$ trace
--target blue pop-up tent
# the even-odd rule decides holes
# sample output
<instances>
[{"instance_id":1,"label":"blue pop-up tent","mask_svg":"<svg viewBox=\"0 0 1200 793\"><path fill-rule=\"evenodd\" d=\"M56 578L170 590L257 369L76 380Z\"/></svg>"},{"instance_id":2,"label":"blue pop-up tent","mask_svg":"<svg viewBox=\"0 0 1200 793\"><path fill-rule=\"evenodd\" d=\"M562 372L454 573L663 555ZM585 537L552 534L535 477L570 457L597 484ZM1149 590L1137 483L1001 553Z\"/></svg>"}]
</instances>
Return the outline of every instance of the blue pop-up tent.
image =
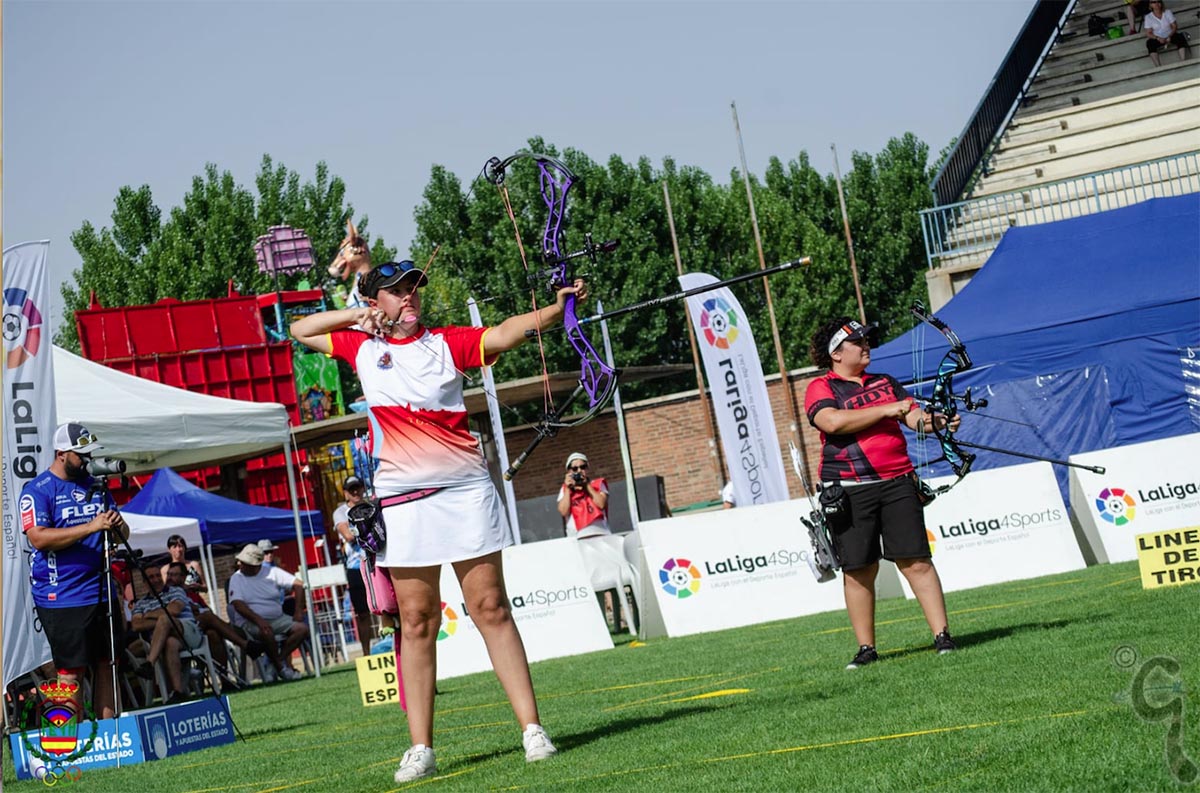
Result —
<instances>
[{"instance_id":1,"label":"blue pop-up tent","mask_svg":"<svg viewBox=\"0 0 1200 793\"><path fill-rule=\"evenodd\" d=\"M957 296L936 313L964 341L975 368L953 380L956 393L971 385L974 397L990 400L987 408L966 416L959 437L979 443L1060 458L1090 450L1170 437L1200 430L1200 194L1152 200L1095 215L1009 230L987 263ZM928 384L949 344L937 331L923 324L872 352L871 371L888 372L903 382L918 381L913 391L928 396ZM1016 458L981 452L976 469L1018 464ZM984 414L1024 422L1032 427L982 418ZM941 453L932 446L916 453L935 459ZM1059 469L1059 482L1066 494L1065 469ZM950 473L945 466L934 468L930 475ZM923 352L914 371L914 349Z\"/></svg>"},{"instance_id":2,"label":"blue pop-up tent","mask_svg":"<svg viewBox=\"0 0 1200 793\"><path fill-rule=\"evenodd\" d=\"M238 546L264 539L279 542L296 539L293 511L270 507L251 505L208 492L192 484L169 468L162 468L157 471L143 488L124 508L140 514L194 518L198 521L206 544L226 544ZM324 530L320 511L301 511L299 515L303 534L307 536L321 536Z\"/></svg>"}]
</instances>

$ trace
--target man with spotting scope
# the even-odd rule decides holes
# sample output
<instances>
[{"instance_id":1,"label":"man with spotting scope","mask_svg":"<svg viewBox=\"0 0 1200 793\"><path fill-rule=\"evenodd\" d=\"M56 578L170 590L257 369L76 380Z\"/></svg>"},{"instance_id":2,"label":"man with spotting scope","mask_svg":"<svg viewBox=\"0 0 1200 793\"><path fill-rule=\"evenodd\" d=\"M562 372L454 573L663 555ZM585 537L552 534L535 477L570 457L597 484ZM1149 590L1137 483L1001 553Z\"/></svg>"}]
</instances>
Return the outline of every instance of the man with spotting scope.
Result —
<instances>
[{"instance_id":1,"label":"man with spotting scope","mask_svg":"<svg viewBox=\"0 0 1200 793\"><path fill-rule=\"evenodd\" d=\"M31 561L31 579L34 603L62 684L81 684L85 670L91 670L96 716L104 720L115 715L112 667L114 646L122 647L123 613L115 601L113 608L116 618L107 626L112 580L106 568L105 532L113 532L113 541L124 541L130 532L121 515L108 502L107 491L97 487L89 471L92 454L101 448L90 431L76 422L59 425L54 435L55 458L51 466L24 485L19 503L21 526L34 550ZM79 694L75 694L75 713L83 719Z\"/></svg>"}]
</instances>

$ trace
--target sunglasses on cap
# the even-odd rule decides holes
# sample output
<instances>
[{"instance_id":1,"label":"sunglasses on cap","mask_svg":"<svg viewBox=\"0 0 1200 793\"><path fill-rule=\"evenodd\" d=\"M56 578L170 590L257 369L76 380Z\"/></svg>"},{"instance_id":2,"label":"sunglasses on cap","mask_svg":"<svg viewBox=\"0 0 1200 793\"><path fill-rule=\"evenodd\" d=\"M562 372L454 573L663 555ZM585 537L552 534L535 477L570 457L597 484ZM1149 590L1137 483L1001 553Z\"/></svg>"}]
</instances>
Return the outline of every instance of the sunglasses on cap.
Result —
<instances>
[{"instance_id":1,"label":"sunglasses on cap","mask_svg":"<svg viewBox=\"0 0 1200 793\"><path fill-rule=\"evenodd\" d=\"M406 260L405 261L384 263L377 268L381 276L385 278L390 278L398 273L402 274L417 269L413 262Z\"/></svg>"},{"instance_id":2,"label":"sunglasses on cap","mask_svg":"<svg viewBox=\"0 0 1200 793\"><path fill-rule=\"evenodd\" d=\"M76 451L76 448L81 447L85 447L92 444L98 443L98 438L93 434L88 432L84 432L74 439L73 447L67 451ZM85 456L90 456L90 453L85 453Z\"/></svg>"}]
</instances>

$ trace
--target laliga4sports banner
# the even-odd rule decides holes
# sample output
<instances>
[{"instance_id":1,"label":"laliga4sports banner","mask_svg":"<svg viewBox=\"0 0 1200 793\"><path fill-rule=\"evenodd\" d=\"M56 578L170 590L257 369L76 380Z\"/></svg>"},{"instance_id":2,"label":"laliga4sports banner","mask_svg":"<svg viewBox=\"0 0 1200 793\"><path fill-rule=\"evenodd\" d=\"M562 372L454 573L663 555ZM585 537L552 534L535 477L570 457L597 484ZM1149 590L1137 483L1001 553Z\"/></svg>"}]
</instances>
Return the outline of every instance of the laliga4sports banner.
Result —
<instances>
[{"instance_id":1,"label":"laliga4sports banner","mask_svg":"<svg viewBox=\"0 0 1200 793\"><path fill-rule=\"evenodd\" d=\"M50 648L35 617L30 579L32 549L21 527L20 495L22 486L54 462L52 438L56 420L50 330L46 323L49 298L46 282L47 241L17 244L3 251L3 320L4 362L3 387L3 549L3 685L51 659Z\"/></svg>"},{"instance_id":2,"label":"laliga4sports banner","mask_svg":"<svg viewBox=\"0 0 1200 793\"><path fill-rule=\"evenodd\" d=\"M735 296L727 287L687 298L688 307L702 356L723 449L728 462L737 505L748 506L788 500L789 495L781 450L761 365L748 320ZM715 283L717 279L705 273L688 273L679 277L680 286L686 290Z\"/></svg>"}]
</instances>

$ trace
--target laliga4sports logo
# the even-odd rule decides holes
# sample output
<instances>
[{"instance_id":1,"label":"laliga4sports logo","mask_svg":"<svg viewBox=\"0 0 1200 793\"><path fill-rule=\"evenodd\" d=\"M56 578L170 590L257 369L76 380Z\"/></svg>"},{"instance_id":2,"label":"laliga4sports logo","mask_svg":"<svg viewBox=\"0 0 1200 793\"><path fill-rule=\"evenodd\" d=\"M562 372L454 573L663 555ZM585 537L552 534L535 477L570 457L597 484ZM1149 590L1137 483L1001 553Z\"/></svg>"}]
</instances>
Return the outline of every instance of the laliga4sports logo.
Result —
<instances>
[{"instance_id":1,"label":"laliga4sports logo","mask_svg":"<svg viewBox=\"0 0 1200 793\"><path fill-rule=\"evenodd\" d=\"M695 595L699 591L701 574L695 565L687 559L679 558L670 558L664 564L659 572L660 583L664 591L669 595L682 599Z\"/></svg>"},{"instance_id":2,"label":"laliga4sports logo","mask_svg":"<svg viewBox=\"0 0 1200 793\"><path fill-rule=\"evenodd\" d=\"M736 340L739 334L737 314L725 299L718 297L704 301L700 319L700 325L703 331L705 339L709 345L723 350L728 349Z\"/></svg>"},{"instance_id":3,"label":"laliga4sports logo","mask_svg":"<svg viewBox=\"0 0 1200 793\"><path fill-rule=\"evenodd\" d=\"M437 642L447 639L452 636L457 632L457 626L458 616L452 607L445 602L441 602L442 612L442 621L437 638Z\"/></svg>"},{"instance_id":4,"label":"laliga4sports logo","mask_svg":"<svg viewBox=\"0 0 1200 793\"><path fill-rule=\"evenodd\" d=\"M1104 520L1117 526L1124 526L1134 519L1136 512L1136 502L1133 497L1122 488L1113 487L1102 489L1095 501L1096 510Z\"/></svg>"},{"instance_id":5,"label":"laliga4sports logo","mask_svg":"<svg viewBox=\"0 0 1200 793\"><path fill-rule=\"evenodd\" d=\"M4 303L2 326L2 333L7 351L5 368L14 369L39 353L43 319L39 309L24 289L16 288L3 289Z\"/></svg>"}]
</instances>

